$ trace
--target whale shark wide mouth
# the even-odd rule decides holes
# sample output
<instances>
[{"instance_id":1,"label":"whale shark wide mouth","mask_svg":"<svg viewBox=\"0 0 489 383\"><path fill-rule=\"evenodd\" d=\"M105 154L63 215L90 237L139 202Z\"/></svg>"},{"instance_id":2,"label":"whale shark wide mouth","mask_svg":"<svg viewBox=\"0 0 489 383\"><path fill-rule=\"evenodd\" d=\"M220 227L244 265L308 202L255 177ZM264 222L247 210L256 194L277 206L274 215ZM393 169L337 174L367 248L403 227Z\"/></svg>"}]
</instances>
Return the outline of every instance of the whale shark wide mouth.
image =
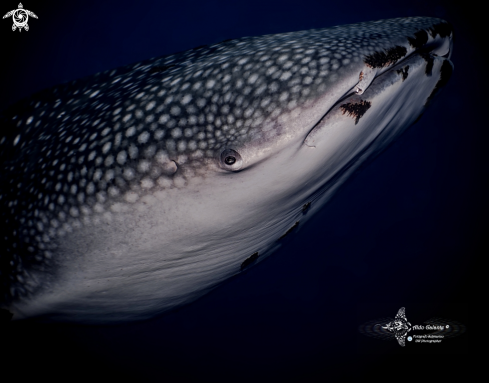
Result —
<instances>
[{"instance_id":1,"label":"whale shark wide mouth","mask_svg":"<svg viewBox=\"0 0 489 383\"><path fill-rule=\"evenodd\" d=\"M406 54L406 49L400 45L363 57L369 72L366 76L363 70L359 75L359 82L349 90L332 105L309 131L304 140L306 144L311 135L317 132L318 128L333 111L337 111L343 105L342 112L354 117L357 124L362 116L370 107L370 103L354 96L363 95L367 96L371 88L381 88L381 84L393 73L400 75L402 82L407 78L409 71L409 64L414 61L420 60L425 62L425 76L432 76L434 60L444 61L439 70L439 79L425 103L425 107L440 88L446 84L451 76L453 69L453 64L450 60L452 49L452 41L453 33L451 27L448 23L441 23L434 26L431 30L432 41L428 41L428 32L424 30L419 31L415 33L416 39L408 38L409 44L415 49ZM351 99L353 95L359 102L344 104L346 100ZM433 32L437 27L441 29L440 38L436 39L437 35ZM397 59L402 53L406 55ZM366 82L365 77L370 75Z\"/></svg>"}]
</instances>

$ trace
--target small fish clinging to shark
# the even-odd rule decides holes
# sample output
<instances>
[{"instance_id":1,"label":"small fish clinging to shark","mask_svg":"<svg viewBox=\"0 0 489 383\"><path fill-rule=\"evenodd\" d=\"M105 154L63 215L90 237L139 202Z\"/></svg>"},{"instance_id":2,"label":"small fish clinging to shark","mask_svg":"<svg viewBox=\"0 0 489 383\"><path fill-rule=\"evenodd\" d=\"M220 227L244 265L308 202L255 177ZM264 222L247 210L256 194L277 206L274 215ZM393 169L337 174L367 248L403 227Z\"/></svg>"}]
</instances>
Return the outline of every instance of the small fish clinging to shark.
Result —
<instances>
[{"instance_id":1,"label":"small fish clinging to shark","mask_svg":"<svg viewBox=\"0 0 489 383\"><path fill-rule=\"evenodd\" d=\"M449 81L453 68L451 61L453 31L445 20L426 17L411 17L360 23L335 27L236 39L114 69L47 89L11 106L0 114L0 214L2 225L0 240L0 307L13 314L13 320L39 316L48 320L106 323L146 319L195 300L224 281L261 261L283 244L283 238L299 228L330 199L334 192L366 159L379 153L420 117L438 91Z\"/></svg>"}]
</instances>

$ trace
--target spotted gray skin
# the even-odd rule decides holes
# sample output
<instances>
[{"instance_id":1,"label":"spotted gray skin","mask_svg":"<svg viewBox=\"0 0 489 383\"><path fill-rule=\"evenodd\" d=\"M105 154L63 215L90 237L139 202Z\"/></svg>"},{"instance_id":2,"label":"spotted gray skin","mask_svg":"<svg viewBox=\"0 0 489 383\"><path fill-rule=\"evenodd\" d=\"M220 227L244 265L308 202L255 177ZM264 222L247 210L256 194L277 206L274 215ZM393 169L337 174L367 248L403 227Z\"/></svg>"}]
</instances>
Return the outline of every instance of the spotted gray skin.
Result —
<instances>
[{"instance_id":1,"label":"spotted gray skin","mask_svg":"<svg viewBox=\"0 0 489 383\"><path fill-rule=\"evenodd\" d=\"M452 69L449 59L452 41L451 28L444 20L420 17L377 21L338 27L238 39L146 61L105 72L43 91L3 112L0 145L1 172L0 209L3 224L0 260L2 305L18 319L35 316L92 323L145 319L193 300L231 276L260 261L282 244L285 235L303 227L304 222L327 202L341 183L366 159L380 151L417 119L438 89L447 82Z\"/></svg>"}]
</instances>

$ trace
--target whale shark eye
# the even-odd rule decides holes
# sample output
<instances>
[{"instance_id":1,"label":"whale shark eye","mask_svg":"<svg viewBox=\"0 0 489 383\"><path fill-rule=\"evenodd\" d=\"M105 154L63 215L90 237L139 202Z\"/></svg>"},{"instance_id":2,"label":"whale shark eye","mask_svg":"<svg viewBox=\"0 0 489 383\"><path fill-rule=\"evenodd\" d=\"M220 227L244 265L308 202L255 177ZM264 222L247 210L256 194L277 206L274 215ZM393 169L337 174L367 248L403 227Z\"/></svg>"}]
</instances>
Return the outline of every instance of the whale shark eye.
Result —
<instances>
[{"instance_id":1,"label":"whale shark eye","mask_svg":"<svg viewBox=\"0 0 489 383\"><path fill-rule=\"evenodd\" d=\"M242 165L243 162L241 157L239 153L236 151L232 149L226 149L221 152L220 161L221 167L227 170L235 171L240 169Z\"/></svg>"},{"instance_id":2,"label":"whale shark eye","mask_svg":"<svg viewBox=\"0 0 489 383\"><path fill-rule=\"evenodd\" d=\"M225 163L228 165L232 165L236 162L236 158L233 156L227 156L225 159Z\"/></svg>"}]
</instances>

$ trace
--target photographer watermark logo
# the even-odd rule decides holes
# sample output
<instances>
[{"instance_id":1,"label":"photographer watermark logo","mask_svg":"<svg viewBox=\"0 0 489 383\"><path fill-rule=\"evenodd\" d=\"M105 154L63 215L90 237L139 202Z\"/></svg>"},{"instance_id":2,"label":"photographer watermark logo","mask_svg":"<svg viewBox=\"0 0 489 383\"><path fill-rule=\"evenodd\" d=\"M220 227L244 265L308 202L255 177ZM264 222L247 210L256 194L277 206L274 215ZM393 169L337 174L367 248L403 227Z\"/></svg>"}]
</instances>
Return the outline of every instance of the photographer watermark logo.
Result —
<instances>
[{"instance_id":1,"label":"photographer watermark logo","mask_svg":"<svg viewBox=\"0 0 489 383\"><path fill-rule=\"evenodd\" d=\"M38 17L31 11L24 9L22 3L19 3L18 8L9 12L3 16L3 19L12 16L13 22L12 29L14 32L17 28L20 32L23 28L27 31L29 30L28 21L29 16L33 17L37 19Z\"/></svg>"},{"instance_id":2,"label":"photographer watermark logo","mask_svg":"<svg viewBox=\"0 0 489 383\"><path fill-rule=\"evenodd\" d=\"M358 331L364 335L382 340L397 340L400 346L405 347L406 341L416 344L438 344L445 340L465 333L466 328L463 324L456 321L439 318L432 318L427 320L421 325L411 325L406 318L406 309L403 307L398 310L395 318L390 317L371 320L359 326Z\"/></svg>"}]
</instances>

